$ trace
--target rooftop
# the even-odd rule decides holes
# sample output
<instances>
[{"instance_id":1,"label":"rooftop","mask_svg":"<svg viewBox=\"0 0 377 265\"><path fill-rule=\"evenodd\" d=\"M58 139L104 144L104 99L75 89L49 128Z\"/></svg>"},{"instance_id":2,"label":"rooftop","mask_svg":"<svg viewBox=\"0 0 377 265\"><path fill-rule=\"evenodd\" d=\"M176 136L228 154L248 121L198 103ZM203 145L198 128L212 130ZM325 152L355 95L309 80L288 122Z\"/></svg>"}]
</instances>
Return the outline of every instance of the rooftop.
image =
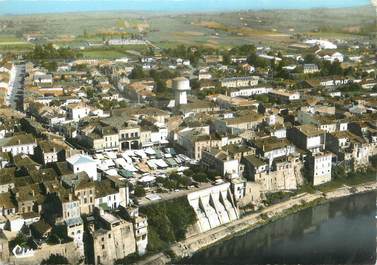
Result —
<instances>
[{"instance_id":1,"label":"rooftop","mask_svg":"<svg viewBox=\"0 0 377 265\"><path fill-rule=\"evenodd\" d=\"M305 124L305 125L296 126L296 128L306 136L309 137L313 137L322 135L326 132L324 131L319 129L313 125L309 124Z\"/></svg>"}]
</instances>

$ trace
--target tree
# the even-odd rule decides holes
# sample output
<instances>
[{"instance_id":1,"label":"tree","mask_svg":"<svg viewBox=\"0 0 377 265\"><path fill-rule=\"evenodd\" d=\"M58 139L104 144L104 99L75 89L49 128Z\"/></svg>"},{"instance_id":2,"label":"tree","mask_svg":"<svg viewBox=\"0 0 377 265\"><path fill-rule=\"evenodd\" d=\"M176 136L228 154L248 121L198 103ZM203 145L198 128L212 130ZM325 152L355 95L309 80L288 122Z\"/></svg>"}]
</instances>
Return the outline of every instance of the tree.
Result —
<instances>
[{"instance_id":1,"label":"tree","mask_svg":"<svg viewBox=\"0 0 377 265\"><path fill-rule=\"evenodd\" d=\"M167 91L167 87L165 82L159 79L156 82L156 89L157 93L166 93Z\"/></svg>"},{"instance_id":2,"label":"tree","mask_svg":"<svg viewBox=\"0 0 377 265\"><path fill-rule=\"evenodd\" d=\"M33 50L26 55L26 58L34 61L43 60L47 60L66 59L72 59L77 58L82 56L83 55L69 48L62 48L56 49L51 42L50 44L42 45L36 45Z\"/></svg>"},{"instance_id":3,"label":"tree","mask_svg":"<svg viewBox=\"0 0 377 265\"><path fill-rule=\"evenodd\" d=\"M193 175L193 179L198 182L208 182L208 179L207 174L203 172L198 172L200 173L197 173Z\"/></svg>"},{"instance_id":4,"label":"tree","mask_svg":"<svg viewBox=\"0 0 377 265\"><path fill-rule=\"evenodd\" d=\"M256 47L253 45L245 44L247 45L242 45L238 47L233 48L230 52L231 54L243 56L247 56L251 54L255 54L256 50Z\"/></svg>"},{"instance_id":5,"label":"tree","mask_svg":"<svg viewBox=\"0 0 377 265\"><path fill-rule=\"evenodd\" d=\"M313 54L308 54L306 55L305 55L304 59L305 63L310 64L316 63L317 59L315 55Z\"/></svg>"},{"instance_id":6,"label":"tree","mask_svg":"<svg viewBox=\"0 0 377 265\"><path fill-rule=\"evenodd\" d=\"M147 206L141 207L140 212L146 215L148 219L148 250L153 251L160 251L165 249L168 245L170 243L184 239L186 235L187 228L196 222L196 215L193 209L189 204L187 198L181 197L173 200L160 202Z\"/></svg>"},{"instance_id":7,"label":"tree","mask_svg":"<svg viewBox=\"0 0 377 265\"><path fill-rule=\"evenodd\" d=\"M11 243L11 248L13 248L17 245L21 246L22 247L27 247L28 245L28 239L25 234L24 234L21 232L19 232L16 237Z\"/></svg>"},{"instance_id":8,"label":"tree","mask_svg":"<svg viewBox=\"0 0 377 265\"><path fill-rule=\"evenodd\" d=\"M223 64L226 65L230 65L231 63L231 55L229 53L225 53L223 56Z\"/></svg>"},{"instance_id":9,"label":"tree","mask_svg":"<svg viewBox=\"0 0 377 265\"><path fill-rule=\"evenodd\" d=\"M257 100L259 102L265 103L269 103L270 101L270 99L268 95L264 94L262 95L257 95L254 97L256 101Z\"/></svg>"},{"instance_id":10,"label":"tree","mask_svg":"<svg viewBox=\"0 0 377 265\"><path fill-rule=\"evenodd\" d=\"M43 67L45 68L50 72L55 72L57 69L57 62L55 61L43 61L42 64Z\"/></svg>"},{"instance_id":11,"label":"tree","mask_svg":"<svg viewBox=\"0 0 377 265\"><path fill-rule=\"evenodd\" d=\"M375 85L372 89L373 92L377 93L377 85Z\"/></svg>"},{"instance_id":12,"label":"tree","mask_svg":"<svg viewBox=\"0 0 377 265\"><path fill-rule=\"evenodd\" d=\"M70 264L67 258L58 254L52 254L48 259L44 259L41 263L41 265L59 264Z\"/></svg>"},{"instance_id":13,"label":"tree","mask_svg":"<svg viewBox=\"0 0 377 265\"><path fill-rule=\"evenodd\" d=\"M334 75L343 75L343 70L341 66L341 63L337 61L333 62L333 63L329 61L324 61L322 64L321 69L321 73L323 76Z\"/></svg>"},{"instance_id":14,"label":"tree","mask_svg":"<svg viewBox=\"0 0 377 265\"><path fill-rule=\"evenodd\" d=\"M135 66L131 73L130 72L129 78L132 79L141 79L146 77L146 75L142 67L140 66Z\"/></svg>"},{"instance_id":15,"label":"tree","mask_svg":"<svg viewBox=\"0 0 377 265\"><path fill-rule=\"evenodd\" d=\"M333 175L334 179L341 179L346 177L346 175L345 168L342 166L335 166L337 167L333 167L332 172L333 170Z\"/></svg>"},{"instance_id":16,"label":"tree","mask_svg":"<svg viewBox=\"0 0 377 265\"><path fill-rule=\"evenodd\" d=\"M356 83L350 83L345 85L344 85L338 89L341 91L344 92L357 92L362 90L362 86L360 84Z\"/></svg>"},{"instance_id":17,"label":"tree","mask_svg":"<svg viewBox=\"0 0 377 265\"><path fill-rule=\"evenodd\" d=\"M118 103L118 107L121 108L126 108L128 106L126 101L119 101Z\"/></svg>"},{"instance_id":18,"label":"tree","mask_svg":"<svg viewBox=\"0 0 377 265\"><path fill-rule=\"evenodd\" d=\"M143 187L139 185L137 185L136 187L135 185L134 191L134 195L137 197L144 197L146 194L144 187Z\"/></svg>"},{"instance_id":19,"label":"tree","mask_svg":"<svg viewBox=\"0 0 377 265\"><path fill-rule=\"evenodd\" d=\"M199 89L200 87L200 81L197 79L194 79L190 80L190 85L193 90Z\"/></svg>"}]
</instances>

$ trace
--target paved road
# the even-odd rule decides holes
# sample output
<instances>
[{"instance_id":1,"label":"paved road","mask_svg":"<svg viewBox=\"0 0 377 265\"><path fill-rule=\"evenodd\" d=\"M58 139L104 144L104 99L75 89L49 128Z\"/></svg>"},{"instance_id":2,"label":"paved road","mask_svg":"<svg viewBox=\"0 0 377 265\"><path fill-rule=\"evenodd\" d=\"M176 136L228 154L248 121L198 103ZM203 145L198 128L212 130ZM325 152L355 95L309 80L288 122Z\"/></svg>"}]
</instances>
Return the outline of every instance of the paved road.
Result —
<instances>
[{"instance_id":1,"label":"paved road","mask_svg":"<svg viewBox=\"0 0 377 265\"><path fill-rule=\"evenodd\" d=\"M7 104L9 104L13 109L22 111L23 107L23 87L25 72L25 65L16 65L15 68L15 73L14 78L11 79L9 94L7 97Z\"/></svg>"}]
</instances>

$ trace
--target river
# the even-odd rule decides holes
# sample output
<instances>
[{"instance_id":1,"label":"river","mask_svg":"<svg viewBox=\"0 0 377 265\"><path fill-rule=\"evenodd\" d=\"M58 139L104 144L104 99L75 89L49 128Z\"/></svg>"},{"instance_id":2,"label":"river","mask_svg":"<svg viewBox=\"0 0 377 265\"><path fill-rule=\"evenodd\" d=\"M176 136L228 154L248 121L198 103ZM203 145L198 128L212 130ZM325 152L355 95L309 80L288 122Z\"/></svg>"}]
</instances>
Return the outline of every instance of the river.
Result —
<instances>
[{"instance_id":1,"label":"river","mask_svg":"<svg viewBox=\"0 0 377 265\"><path fill-rule=\"evenodd\" d=\"M224 242L197 253L189 259L181 262L183 264L375 264L376 256L376 192L354 196L334 201L308 209L302 211L261 227L255 230Z\"/></svg>"}]
</instances>

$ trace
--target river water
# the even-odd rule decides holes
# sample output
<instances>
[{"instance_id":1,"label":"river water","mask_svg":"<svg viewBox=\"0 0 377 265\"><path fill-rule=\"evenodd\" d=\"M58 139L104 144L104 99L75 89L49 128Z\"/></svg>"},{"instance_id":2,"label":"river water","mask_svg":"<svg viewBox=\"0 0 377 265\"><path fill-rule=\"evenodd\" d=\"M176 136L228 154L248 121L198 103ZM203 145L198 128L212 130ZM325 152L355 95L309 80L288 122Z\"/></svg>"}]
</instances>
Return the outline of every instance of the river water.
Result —
<instances>
[{"instance_id":1,"label":"river water","mask_svg":"<svg viewBox=\"0 0 377 265\"><path fill-rule=\"evenodd\" d=\"M196 254L192 258L182 261L183 264L376 264L376 192L365 194L357 195L324 204L313 208L307 209L259 228L244 235L228 240Z\"/></svg>"}]
</instances>

